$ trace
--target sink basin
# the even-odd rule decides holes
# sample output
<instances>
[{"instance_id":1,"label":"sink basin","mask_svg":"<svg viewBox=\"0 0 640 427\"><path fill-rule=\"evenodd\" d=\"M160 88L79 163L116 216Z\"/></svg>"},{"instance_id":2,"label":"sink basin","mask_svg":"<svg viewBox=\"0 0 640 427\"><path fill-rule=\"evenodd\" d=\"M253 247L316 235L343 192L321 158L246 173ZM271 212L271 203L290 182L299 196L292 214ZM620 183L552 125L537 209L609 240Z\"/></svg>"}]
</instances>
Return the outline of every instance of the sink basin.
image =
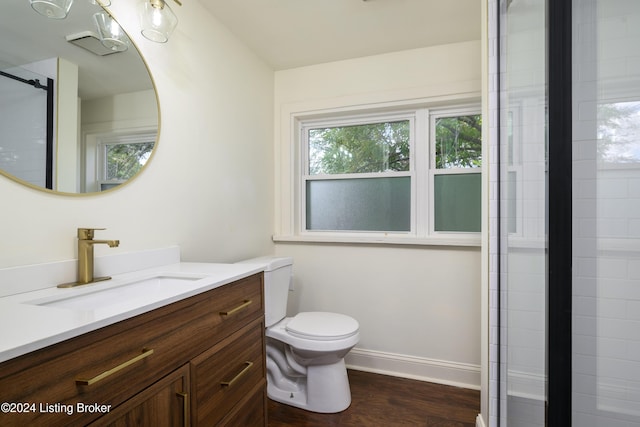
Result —
<instances>
[{"instance_id":1,"label":"sink basin","mask_svg":"<svg viewBox=\"0 0 640 427\"><path fill-rule=\"evenodd\" d=\"M60 292L71 292L68 296L60 297L61 296L52 297L42 300L31 301L27 304L87 311L111 308L119 306L129 306L161 299L173 296L181 292L185 285L201 279L207 276L163 273L153 275L124 282L118 281L106 281L100 283L101 289L91 290L87 288L78 287L71 290L64 290Z\"/></svg>"}]
</instances>

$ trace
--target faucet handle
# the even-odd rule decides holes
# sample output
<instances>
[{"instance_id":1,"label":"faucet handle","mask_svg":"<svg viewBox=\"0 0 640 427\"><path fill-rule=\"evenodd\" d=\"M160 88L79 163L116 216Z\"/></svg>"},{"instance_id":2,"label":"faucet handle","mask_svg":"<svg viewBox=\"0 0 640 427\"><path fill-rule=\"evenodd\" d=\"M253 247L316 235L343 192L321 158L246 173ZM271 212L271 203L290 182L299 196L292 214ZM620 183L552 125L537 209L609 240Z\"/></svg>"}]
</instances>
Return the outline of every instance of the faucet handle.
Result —
<instances>
[{"instance_id":1,"label":"faucet handle","mask_svg":"<svg viewBox=\"0 0 640 427\"><path fill-rule=\"evenodd\" d=\"M94 236L94 231L97 230L104 230L107 228L78 228L77 231L77 235L78 239L85 240L92 240Z\"/></svg>"}]
</instances>

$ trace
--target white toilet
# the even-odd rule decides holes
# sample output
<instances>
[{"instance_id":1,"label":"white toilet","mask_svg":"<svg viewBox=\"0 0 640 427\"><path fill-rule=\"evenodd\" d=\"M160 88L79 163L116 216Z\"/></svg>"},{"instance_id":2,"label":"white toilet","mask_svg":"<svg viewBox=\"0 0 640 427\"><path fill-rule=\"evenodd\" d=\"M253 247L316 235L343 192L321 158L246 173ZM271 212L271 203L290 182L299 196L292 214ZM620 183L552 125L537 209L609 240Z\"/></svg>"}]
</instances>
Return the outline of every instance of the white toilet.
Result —
<instances>
[{"instance_id":1,"label":"white toilet","mask_svg":"<svg viewBox=\"0 0 640 427\"><path fill-rule=\"evenodd\" d=\"M304 312L291 317L286 317L286 311L289 288L292 278L292 258L284 257L260 257L241 262L265 266L264 278L267 369L267 391L269 398L279 402L314 412L325 413L341 412L351 404L351 394L344 359L345 355L356 345L359 339L359 324L355 319L341 314L325 312Z\"/></svg>"}]
</instances>

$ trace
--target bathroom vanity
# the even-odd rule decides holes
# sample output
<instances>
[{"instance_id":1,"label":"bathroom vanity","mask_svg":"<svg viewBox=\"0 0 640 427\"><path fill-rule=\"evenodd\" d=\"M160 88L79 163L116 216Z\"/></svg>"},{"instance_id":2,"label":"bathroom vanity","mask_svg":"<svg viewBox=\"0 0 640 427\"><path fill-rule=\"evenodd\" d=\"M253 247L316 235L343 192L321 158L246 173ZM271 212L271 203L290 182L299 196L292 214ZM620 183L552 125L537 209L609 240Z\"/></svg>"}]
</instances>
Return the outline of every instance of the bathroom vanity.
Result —
<instances>
[{"instance_id":1,"label":"bathroom vanity","mask_svg":"<svg viewBox=\"0 0 640 427\"><path fill-rule=\"evenodd\" d=\"M247 275L222 284L211 282L203 291L193 290L171 302L152 309L7 360L0 364L0 402L5 402L0 413L0 426L66 426L70 425L115 426L153 425L162 426L266 425L266 380L264 327L263 272L247 270ZM87 320L82 328L91 328L92 320ZM69 309L53 308L59 312Z\"/></svg>"}]
</instances>

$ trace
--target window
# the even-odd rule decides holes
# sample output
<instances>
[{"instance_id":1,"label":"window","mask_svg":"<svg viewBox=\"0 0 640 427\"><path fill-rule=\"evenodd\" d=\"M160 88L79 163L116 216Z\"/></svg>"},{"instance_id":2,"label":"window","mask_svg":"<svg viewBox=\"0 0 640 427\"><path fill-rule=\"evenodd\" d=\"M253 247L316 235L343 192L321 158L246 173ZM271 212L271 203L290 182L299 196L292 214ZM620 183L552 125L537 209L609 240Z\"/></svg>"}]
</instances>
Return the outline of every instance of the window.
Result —
<instances>
[{"instance_id":1,"label":"window","mask_svg":"<svg viewBox=\"0 0 640 427\"><path fill-rule=\"evenodd\" d=\"M412 119L400 119L357 124L352 123L309 126L305 130L307 160L304 191L306 201L305 220L306 230L340 231L410 232L411 186L410 155L410 140Z\"/></svg>"},{"instance_id":2,"label":"window","mask_svg":"<svg viewBox=\"0 0 640 427\"><path fill-rule=\"evenodd\" d=\"M299 203L301 235L350 233L423 237L434 234L451 233L475 233L480 231L481 215L481 117L477 109L436 110L421 109L376 115L314 119L300 121L301 178Z\"/></svg>"},{"instance_id":3,"label":"window","mask_svg":"<svg viewBox=\"0 0 640 427\"><path fill-rule=\"evenodd\" d=\"M434 232L479 232L481 223L481 116L476 113L466 115L433 115L432 121L435 168L432 168L433 180Z\"/></svg>"},{"instance_id":4,"label":"window","mask_svg":"<svg viewBox=\"0 0 640 427\"><path fill-rule=\"evenodd\" d=\"M100 165L98 182L100 186L100 192L117 186L131 178L141 170L150 157L155 144L155 135L150 134L148 135L120 136L103 140L99 145L98 154L98 160Z\"/></svg>"}]
</instances>

